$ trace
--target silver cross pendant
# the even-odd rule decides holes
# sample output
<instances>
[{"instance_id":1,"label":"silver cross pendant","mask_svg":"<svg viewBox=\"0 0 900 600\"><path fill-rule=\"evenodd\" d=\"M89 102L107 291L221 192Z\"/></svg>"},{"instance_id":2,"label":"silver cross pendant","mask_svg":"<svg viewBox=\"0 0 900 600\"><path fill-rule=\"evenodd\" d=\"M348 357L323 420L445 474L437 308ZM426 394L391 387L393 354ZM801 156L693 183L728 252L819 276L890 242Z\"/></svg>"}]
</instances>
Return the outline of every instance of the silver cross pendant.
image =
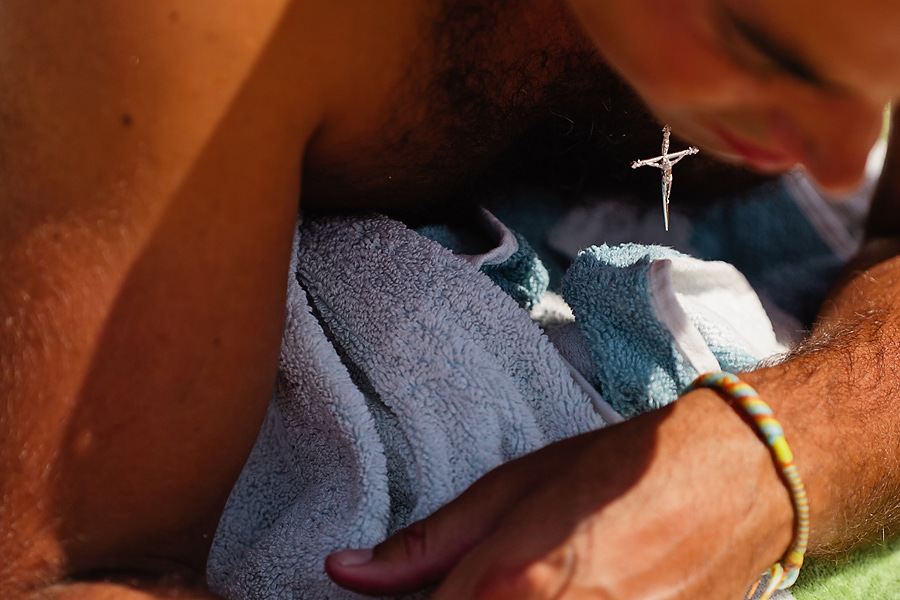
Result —
<instances>
[{"instance_id":1,"label":"silver cross pendant","mask_svg":"<svg viewBox=\"0 0 900 600\"><path fill-rule=\"evenodd\" d=\"M700 150L696 147L690 147L686 150L669 154L669 148L671 128L666 124L663 129L663 138L661 155L657 157L632 162L631 167L634 169L644 166L652 166L661 169L662 173L662 197L664 213L665 227L667 232L669 228L669 202L673 178L672 167L684 157L690 155L697 154Z\"/></svg>"}]
</instances>

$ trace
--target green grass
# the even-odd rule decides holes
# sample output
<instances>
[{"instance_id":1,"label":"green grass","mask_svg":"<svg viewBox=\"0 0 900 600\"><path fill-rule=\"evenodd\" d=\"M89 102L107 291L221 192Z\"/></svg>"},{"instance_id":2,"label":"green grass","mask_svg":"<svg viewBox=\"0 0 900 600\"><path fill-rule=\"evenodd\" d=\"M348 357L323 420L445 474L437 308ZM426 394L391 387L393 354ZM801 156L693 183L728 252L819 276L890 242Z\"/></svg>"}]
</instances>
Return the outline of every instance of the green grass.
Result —
<instances>
[{"instance_id":1,"label":"green grass","mask_svg":"<svg viewBox=\"0 0 900 600\"><path fill-rule=\"evenodd\" d=\"M809 559L801 571L800 578L791 591L798 600L900 600L900 538L895 540L864 547L837 561Z\"/></svg>"}]
</instances>

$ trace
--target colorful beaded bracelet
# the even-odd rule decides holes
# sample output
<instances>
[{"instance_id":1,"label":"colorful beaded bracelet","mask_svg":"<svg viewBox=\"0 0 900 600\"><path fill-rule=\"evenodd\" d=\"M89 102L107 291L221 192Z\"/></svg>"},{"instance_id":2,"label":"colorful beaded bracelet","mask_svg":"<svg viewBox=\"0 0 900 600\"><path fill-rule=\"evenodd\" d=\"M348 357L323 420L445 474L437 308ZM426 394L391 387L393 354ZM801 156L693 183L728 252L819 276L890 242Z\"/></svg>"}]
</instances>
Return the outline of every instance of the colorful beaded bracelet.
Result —
<instances>
[{"instance_id":1,"label":"colorful beaded bracelet","mask_svg":"<svg viewBox=\"0 0 900 600\"><path fill-rule=\"evenodd\" d=\"M755 427L762 435L790 493L795 514L794 537L790 547L782 559L768 570L770 580L759 600L768 600L775 591L789 587L797 580L808 542L809 530L809 504L806 492L793 459L793 455L785 439L783 430L769 406L761 400L757 392L749 385L739 379L736 375L723 371L700 375L687 389L711 388L724 396L735 400L752 421ZM747 596L752 596L759 583L758 581Z\"/></svg>"}]
</instances>

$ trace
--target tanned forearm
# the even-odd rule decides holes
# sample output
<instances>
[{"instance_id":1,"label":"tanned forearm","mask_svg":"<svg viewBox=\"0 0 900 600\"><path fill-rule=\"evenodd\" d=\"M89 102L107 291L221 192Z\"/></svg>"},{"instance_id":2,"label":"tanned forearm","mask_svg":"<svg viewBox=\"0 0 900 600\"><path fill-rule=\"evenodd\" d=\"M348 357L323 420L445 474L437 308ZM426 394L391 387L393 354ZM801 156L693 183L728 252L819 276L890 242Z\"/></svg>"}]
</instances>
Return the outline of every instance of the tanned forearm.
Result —
<instances>
[{"instance_id":1,"label":"tanned forearm","mask_svg":"<svg viewBox=\"0 0 900 600\"><path fill-rule=\"evenodd\" d=\"M900 489L900 412L897 405L900 387L900 259L891 259L856 275L846 283L802 350L786 362L745 376L772 405L783 424L811 499L811 552L826 552L847 548L897 528L896 500Z\"/></svg>"},{"instance_id":2,"label":"tanned forearm","mask_svg":"<svg viewBox=\"0 0 900 600\"><path fill-rule=\"evenodd\" d=\"M775 405L797 457L799 470L807 484L812 510L811 552L827 552L843 549L900 531L900 201L900 134L893 130L885 170L877 191L868 227L868 240L824 305L810 338L787 362L747 375Z\"/></svg>"},{"instance_id":3,"label":"tanned forearm","mask_svg":"<svg viewBox=\"0 0 900 600\"><path fill-rule=\"evenodd\" d=\"M0 1L0 122L0 451L0 598L18 600L83 572L130 568L145 557L164 557L201 571L218 515L253 443L272 388L283 321L284 285L298 198L301 128L283 106L271 103L272 85L290 102L289 77L267 56L286 1L244 2L57 2L52 11L31 2ZM90 598L85 586L60 590Z\"/></svg>"}]
</instances>

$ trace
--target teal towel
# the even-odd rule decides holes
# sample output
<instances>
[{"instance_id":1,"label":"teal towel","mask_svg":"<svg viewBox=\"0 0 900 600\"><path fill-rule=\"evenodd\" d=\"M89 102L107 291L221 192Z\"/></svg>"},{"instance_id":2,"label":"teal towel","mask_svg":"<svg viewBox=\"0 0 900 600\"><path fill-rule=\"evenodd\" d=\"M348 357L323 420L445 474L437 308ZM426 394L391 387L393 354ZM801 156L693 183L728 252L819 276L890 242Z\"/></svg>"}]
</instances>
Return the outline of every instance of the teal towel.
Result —
<instances>
[{"instance_id":1,"label":"teal towel","mask_svg":"<svg viewBox=\"0 0 900 600\"><path fill-rule=\"evenodd\" d=\"M664 246L625 245L592 247L579 254L567 273L563 285L563 295L573 310L576 324L592 357L594 370L585 376L596 382L604 399L626 418L663 406L675 400L701 372L720 369L739 371L748 369L761 360L786 349L778 343L767 315L752 288L738 271L726 263L700 261Z\"/></svg>"}]
</instances>

